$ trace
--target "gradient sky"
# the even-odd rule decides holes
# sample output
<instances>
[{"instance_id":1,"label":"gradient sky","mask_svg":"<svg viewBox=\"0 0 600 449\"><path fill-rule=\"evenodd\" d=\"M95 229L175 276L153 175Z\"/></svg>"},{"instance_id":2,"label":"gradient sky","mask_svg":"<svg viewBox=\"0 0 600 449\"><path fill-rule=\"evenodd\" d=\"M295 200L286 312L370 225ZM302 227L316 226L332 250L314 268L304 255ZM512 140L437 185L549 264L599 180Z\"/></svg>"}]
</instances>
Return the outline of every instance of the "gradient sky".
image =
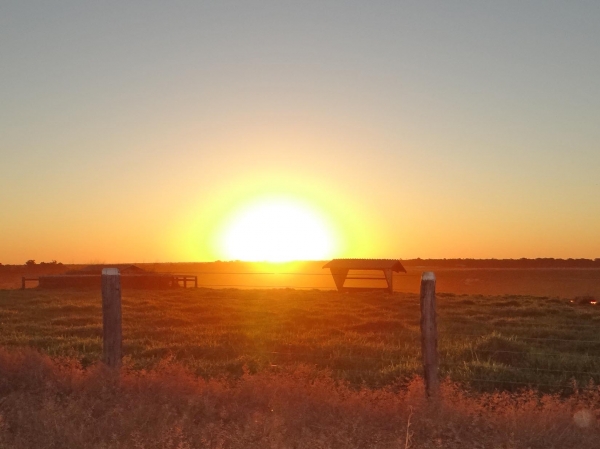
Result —
<instances>
[{"instance_id":1,"label":"gradient sky","mask_svg":"<svg viewBox=\"0 0 600 449\"><path fill-rule=\"evenodd\" d=\"M301 199L326 215L343 240L335 256L361 257L438 258L600 257L600 1L245 1L233 2L169 1L1 1L0 6L0 263L22 263L31 259L69 263L106 262L206 261L223 258L214 244L215 235L234 209L260 195L288 195Z\"/></svg>"}]
</instances>

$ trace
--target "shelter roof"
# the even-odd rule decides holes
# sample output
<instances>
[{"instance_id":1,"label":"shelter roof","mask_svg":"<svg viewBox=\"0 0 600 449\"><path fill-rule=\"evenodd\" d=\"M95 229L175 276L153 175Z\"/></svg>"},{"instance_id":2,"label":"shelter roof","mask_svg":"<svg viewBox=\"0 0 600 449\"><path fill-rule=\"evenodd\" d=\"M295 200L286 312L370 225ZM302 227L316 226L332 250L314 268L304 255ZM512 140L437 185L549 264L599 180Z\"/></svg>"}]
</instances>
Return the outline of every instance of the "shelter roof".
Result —
<instances>
[{"instance_id":1,"label":"shelter roof","mask_svg":"<svg viewBox=\"0 0 600 449\"><path fill-rule=\"evenodd\" d=\"M360 270L381 270L390 269L395 272L407 272L399 260L391 259L333 259L322 267L326 268Z\"/></svg>"}]
</instances>

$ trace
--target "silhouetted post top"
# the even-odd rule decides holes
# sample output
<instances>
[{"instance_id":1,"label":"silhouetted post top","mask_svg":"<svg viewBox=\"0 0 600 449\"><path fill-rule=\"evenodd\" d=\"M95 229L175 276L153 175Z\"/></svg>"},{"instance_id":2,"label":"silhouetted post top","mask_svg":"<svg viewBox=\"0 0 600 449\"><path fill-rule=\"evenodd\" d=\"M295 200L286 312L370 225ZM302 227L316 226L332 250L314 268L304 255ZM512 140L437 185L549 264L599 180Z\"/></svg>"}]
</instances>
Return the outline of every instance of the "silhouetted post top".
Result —
<instances>
[{"instance_id":1,"label":"silhouetted post top","mask_svg":"<svg viewBox=\"0 0 600 449\"><path fill-rule=\"evenodd\" d=\"M435 281L436 279L434 272L423 272L422 276L422 280L426 281L430 280Z\"/></svg>"},{"instance_id":2,"label":"silhouetted post top","mask_svg":"<svg viewBox=\"0 0 600 449\"><path fill-rule=\"evenodd\" d=\"M407 272L399 260L389 259L334 259L323 266L323 268L357 270L391 270L395 272Z\"/></svg>"},{"instance_id":3,"label":"silhouetted post top","mask_svg":"<svg viewBox=\"0 0 600 449\"><path fill-rule=\"evenodd\" d=\"M120 275L119 269L117 268L103 268L102 271L102 275Z\"/></svg>"}]
</instances>

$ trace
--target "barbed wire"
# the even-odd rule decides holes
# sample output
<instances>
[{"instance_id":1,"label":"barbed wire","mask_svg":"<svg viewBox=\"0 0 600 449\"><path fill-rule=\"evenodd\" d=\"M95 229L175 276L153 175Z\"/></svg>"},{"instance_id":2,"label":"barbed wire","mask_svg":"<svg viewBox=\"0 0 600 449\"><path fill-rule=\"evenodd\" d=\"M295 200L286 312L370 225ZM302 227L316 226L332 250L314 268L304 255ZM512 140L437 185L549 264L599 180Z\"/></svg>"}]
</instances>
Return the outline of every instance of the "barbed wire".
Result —
<instances>
[{"instance_id":1,"label":"barbed wire","mask_svg":"<svg viewBox=\"0 0 600 449\"><path fill-rule=\"evenodd\" d=\"M598 391L600 387L595 385L591 386L583 386L577 385L573 378L561 383L553 383L529 381L517 381L493 379L473 378L463 379L459 378L451 373L447 373L445 377L449 378L456 382L465 383L472 383L477 382L501 385L509 384L510 385L520 385L530 387L546 387L554 389L571 389L579 391ZM369 373L373 378L373 376L377 377L378 372L371 369L339 368L327 366L322 369L337 372ZM271 364L270 367L282 367L279 365ZM410 371L405 374L410 375L412 371ZM305 362L297 362L306 364ZM310 362L308 365L312 365Z\"/></svg>"},{"instance_id":2,"label":"barbed wire","mask_svg":"<svg viewBox=\"0 0 600 449\"><path fill-rule=\"evenodd\" d=\"M355 360L388 362L393 363L400 360L406 360L408 353L398 353L390 355L374 357L368 356L339 355L331 354L327 356L322 355L315 358L323 360ZM528 367L521 365L504 364L505 367L528 370L556 372L565 372L582 374L599 375L600 377L600 372L594 372L571 370L555 370L533 367ZM258 351L257 353L265 355L280 355L295 356L299 355L315 357L315 353L309 352L285 351ZM441 362L445 366L462 366L471 361L455 362ZM508 351L478 351L481 352L491 352L495 353L500 352L506 353ZM510 353L525 354L532 354L529 352L515 352ZM600 357L587 357L589 358L600 359ZM421 354L413 354L418 358ZM545 355L547 353L539 353Z\"/></svg>"},{"instance_id":3,"label":"barbed wire","mask_svg":"<svg viewBox=\"0 0 600 449\"><path fill-rule=\"evenodd\" d=\"M577 343L594 344L600 344L600 340L588 340L568 339L537 337L523 337L516 335L511 335L505 336L503 335L493 334L498 331L491 331L491 334L475 334L452 332L448 332L440 333L439 337L443 338L446 336L454 336L452 337L461 336L470 338L474 337L479 338L483 338L492 336L505 337L517 340L538 341L561 342Z\"/></svg>"},{"instance_id":4,"label":"barbed wire","mask_svg":"<svg viewBox=\"0 0 600 449\"><path fill-rule=\"evenodd\" d=\"M371 372L375 372L386 367L399 367L406 366L396 363L396 362L403 359L389 360L384 360L372 357L354 357L332 358L321 357L317 358L313 358L309 361L294 360L290 362L302 363L311 362L315 360L335 362L344 361L378 361L388 364L374 368L366 368L360 371ZM540 368L535 368L520 366L507 365L502 368L510 368L516 371L537 372L574 375L598 377L600 380L600 372L595 372L571 370L556 370ZM468 367L468 364L452 363L451 364L443 363L441 365L442 368L455 367ZM419 362L417 360L418 370L421 369ZM345 368L336 368L340 370Z\"/></svg>"},{"instance_id":5,"label":"barbed wire","mask_svg":"<svg viewBox=\"0 0 600 449\"><path fill-rule=\"evenodd\" d=\"M477 382L503 384L525 385L529 387L534 386L542 386L554 388L570 388L583 391L597 391L600 387L600 386L587 387L583 387L572 385L558 384L554 384L535 382L513 381L504 380L488 379L471 378L462 380L462 382L468 382L466 383Z\"/></svg>"},{"instance_id":6,"label":"barbed wire","mask_svg":"<svg viewBox=\"0 0 600 449\"><path fill-rule=\"evenodd\" d=\"M305 363L311 363L317 361L325 362L333 364L340 362L379 362L377 367L365 368L360 371L373 372L388 366L396 367L409 365L411 361L420 367L420 354L399 353L375 356L338 355L334 353L326 354L315 354L314 352L302 351L260 351L252 351L251 354L242 354L242 356L260 355L265 356L280 356L295 357L304 356L309 358L309 360L287 360L288 362ZM554 369L508 364L496 364L489 368L506 368L518 371L559 373L587 376L596 376L600 377L600 372L563 369ZM453 367L467 368L477 360L450 362L442 360L440 364L442 369ZM530 354L527 352L515 352L517 353ZM340 368L330 367L332 368L346 370L345 368ZM505 351L489 351L492 352L507 352Z\"/></svg>"},{"instance_id":7,"label":"barbed wire","mask_svg":"<svg viewBox=\"0 0 600 449\"><path fill-rule=\"evenodd\" d=\"M570 357L581 357L591 359L596 359L600 360L600 356L585 354L572 354L560 352L539 352L521 351L499 350L488 349L466 348L471 350L474 353L483 353L506 354L519 354L534 355L547 356Z\"/></svg>"},{"instance_id":8,"label":"barbed wire","mask_svg":"<svg viewBox=\"0 0 600 449\"><path fill-rule=\"evenodd\" d=\"M314 273L292 272L178 272L178 274L184 274L207 275L283 275L306 276L327 276L331 277L331 273ZM160 273L161 272L155 272Z\"/></svg>"},{"instance_id":9,"label":"barbed wire","mask_svg":"<svg viewBox=\"0 0 600 449\"><path fill-rule=\"evenodd\" d=\"M381 357L359 356L337 356L333 355L327 356L319 356L315 357L313 353L287 352L271 351L269 352L262 352L263 355L302 355L309 356L317 360L340 361L375 361L387 363L395 363L395 361L406 360L406 354L404 354L404 358L398 357L397 358L391 357Z\"/></svg>"},{"instance_id":10,"label":"barbed wire","mask_svg":"<svg viewBox=\"0 0 600 449\"><path fill-rule=\"evenodd\" d=\"M518 371L527 371L557 373L564 373L586 375L596 376L600 376L600 372L594 372L573 370L556 369L558 370L544 368L530 367L519 365L503 365L492 365L492 367L497 366L503 368L512 368ZM469 366L468 362L456 363L452 363L444 362L440 364L443 367L465 367Z\"/></svg>"},{"instance_id":11,"label":"barbed wire","mask_svg":"<svg viewBox=\"0 0 600 449\"><path fill-rule=\"evenodd\" d=\"M314 357L313 353L290 351L286 352L276 351L260 351L259 354L268 355L287 355L294 356L303 355L310 356L311 360L301 360L297 359L277 362L269 361L269 366L275 368L282 368L289 364L295 363L314 366L317 368L337 372L369 374L365 377L377 377L383 375L382 371L391 369L404 371L407 376L421 370L419 357L411 358L415 365L412 370L405 364L394 363L398 361L407 361L405 354L394 361L394 357L386 357L346 356L327 356ZM441 363L442 377L447 377L455 381L469 383L479 382L503 385L517 385L543 387L558 389L563 389L567 388L574 389L575 376L587 376L588 382L600 376L600 372L595 372L571 370L555 370L542 368L506 365L505 368L511 368L517 371L553 373L571 375L569 379L559 383L551 383L534 381L502 380L477 377L461 378L460 373L452 370L447 370L448 367L469 367L468 363ZM352 361L374 361L383 362L383 365L368 368L342 367L335 366L335 362ZM577 390L585 390L596 391L599 387L583 387L577 386ZM314 361L323 361L328 363L318 363Z\"/></svg>"},{"instance_id":12,"label":"barbed wire","mask_svg":"<svg viewBox=\"0 0 600 449\"><path fill-rule=\"evenodd\" d=\"M278 285L263 285L239 284L199 284L197 288L209 288L213 287L228 288L237 288L260 289L301 289L324 290L336 290L336 287L318 286L300 286Z\"/></svg>"},{"instance_id":13,"label":"barbed wire","mask_svg":"<svg viewBox=\"0 0 600 449\"><path fill-rule=\"evenodd\" d=\"M279 275L322 276L332 277L331 273L327 272L325 273L321 272L317 273L295 272L214 272L192 271L162 272L156 270L155 274L194 275L265 275ZM393 273L393 278L421 277L422 273L409 273L397 274ZM361 275L360 271L370 271L368 270L355 270L357 271L356 275ZM385 280L385 277L381 277L382 280ZM363 274L367 276L367 273Z\"/></svg>"},{"instance_id":14,"label":"barbed wire","mask_svg":"<svg viewBox=\"0 0 600 449\"><path fill-rule=\"evenodd\" d=\"M447 328L443 326L438 326L438 331L448 335L462 336L469 337L488 336L494 333L500 334L502 336L506 337L510 335L518 337L515 332L539 333L558 334L573 331L573 326L577 326L578 333L600 333L600 326L588 326L590 327L581 326L577 323L575 323L568 327L560 328L556 327L552 331L546 330L550 328L542 328L525 325L521 327L503 328L505 327L493 327L491 330L489 326L479 332L474 332L471 334L464 332L458 332L453 328ZM544 337L533 337L519 337L522 338L538 338L543 339L556 338L552 336ZM472 323L464 323L470 326L477 327ZM593 341L591 340L581 340L584 341ZM600 343L600 339L596 341Z\"/></svg>"}]
</instances>

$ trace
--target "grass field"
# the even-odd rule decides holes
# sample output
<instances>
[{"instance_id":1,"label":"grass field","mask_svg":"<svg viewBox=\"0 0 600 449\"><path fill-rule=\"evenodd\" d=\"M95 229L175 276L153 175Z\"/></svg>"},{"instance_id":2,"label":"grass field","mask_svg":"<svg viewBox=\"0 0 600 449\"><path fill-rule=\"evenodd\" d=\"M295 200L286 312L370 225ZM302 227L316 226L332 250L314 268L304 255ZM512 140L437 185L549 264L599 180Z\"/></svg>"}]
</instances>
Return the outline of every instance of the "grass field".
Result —
<instances>
[{"instance_id":1,"label":"grass field","mask_svg":"<svg viewBox=\"0 0 600 449\"><path fill-rule=\"evenodd\" d=\"M426 400L420 374L419 298L415 293L339 293L331 291L282 289L250 290L198 288L163 291L123 291L124 367L118 375L99 364L102 345L101 295L97 290L0 290L0 449L70 449L307 448L340 449L385 448L596 449L600 440L600 388L600 311L588 296L575 299L506 295L500 296L437 294L439 345L443 383L438 399Z\"/></svg>"},{"instance_id":2,"label":"grass field","mask_svg":"<svg viewBox=\"0 0 600 449\"><path fill-rule=\"evenodd\" d=\"M168 291L124 291L123 296L124 362L134 369L151 368L166 358L172 358L203 378L240 377L245 372L276 372L300 364L331 370L333 378L346 380L355 386L381 387L405 384L421 371L420 357L419 302L416 294L355 293L344 294L328 291L201 289ZM580 386L600 382L600 310L586 298L571 300L543 297L460 295L441 293L437 295L441 376L478 390L515 390L528 387L550 392L571 393L574 380ZM48 291L29 289L0 291L0 346L33 348L51 356L71 357L88 366L101 358L101 297L98 291Z\"/></svg>"}]
</instances>

